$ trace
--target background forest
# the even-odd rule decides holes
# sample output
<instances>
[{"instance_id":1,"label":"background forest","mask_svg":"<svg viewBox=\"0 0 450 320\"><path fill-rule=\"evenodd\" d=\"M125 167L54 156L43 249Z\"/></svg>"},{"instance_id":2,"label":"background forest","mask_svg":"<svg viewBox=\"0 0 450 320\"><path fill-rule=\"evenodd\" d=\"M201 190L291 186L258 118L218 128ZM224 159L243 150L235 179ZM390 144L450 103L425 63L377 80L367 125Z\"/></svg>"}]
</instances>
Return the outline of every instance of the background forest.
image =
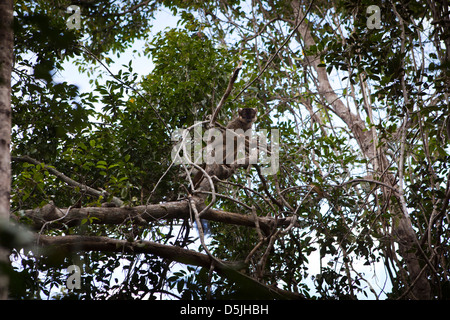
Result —
<instances>
[{"instance_id":1,"label":"background forest","mask_svg":"<svg viewBox=\"0 0 450 320\"><path fill-rule=\"evenodd\" d=\"M0 5L0 48L14 47L11 56L4 49L0 56L0 138L1 142L0 216L7 217L0 225L2 269L0 295L14 299L362 299L450 299L449 213L450 187L449 151L450 19L447 1L247 0L188 1L108 0L7 0ZM258 117L253 130L279 130L279 171L274 175L263 174L264 164L237 169L226 179L214 179L214 191L203 193L190 183L193 166L176 164L171 157L176 129L188 128L218 112L215 126L224 125L237 114L239 108L258 108ZM174 17L172 27L160 28L168 22L158 20L161 12ZM83 88L76 86L78 77L90 80ZM199 211L204 223L198 225Z\"/></svg>"}]
</instances>

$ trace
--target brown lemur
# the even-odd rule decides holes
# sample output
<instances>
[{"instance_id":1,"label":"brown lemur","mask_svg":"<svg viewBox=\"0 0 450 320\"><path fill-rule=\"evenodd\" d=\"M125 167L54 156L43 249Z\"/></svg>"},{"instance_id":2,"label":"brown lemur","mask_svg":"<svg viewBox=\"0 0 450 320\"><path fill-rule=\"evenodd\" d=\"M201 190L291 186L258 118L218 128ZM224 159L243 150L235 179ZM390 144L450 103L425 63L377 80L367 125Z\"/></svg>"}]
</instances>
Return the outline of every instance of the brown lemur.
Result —
<instances>
[{"instance_id":1,"label":"brown lemur","mask_svg":"<svg viewBox=\"0 0 450 320\"><path fill-rule=\"evenodd\" d=\"M242 108L238 110L238 117L237 117L228 123L226 127L227 129L234 130L241 129L245 131L249 130L254 122L256 121L257 117L257 109L255 108Z\"/></svg>"},{"instance_id":2,"label":"brown lemur","mask_svg":"<svg viewBox=\"0 0 450 320\"><path fill-rule=\"evenodd\" d=\"M240 108L238 111L238 116L232 120L226 125L226 129L234 132L240 129L247 133L245 138L246 142L245 142L248 146L248 132L257 118L257 108ZM226 131L222 135L222 139L215 139L212 143L211 150L217 150L218 144L222 144L223 155L221 163L218 163L213 167L217 168L217 165L225 165L229 167L230 163L227 163L230 156L227 152L226 141ZM193 179L193 186L196 188L203 179L203 173L199 170L196 174ZM233 140L233 148L231 151L233 154L233 161L236 160L238 150L237 141L237 136L235 136ZM206 166L204 163L201 167L205 170ZM209 174L208 170L205 171Z\"/></svg>"}]
</instances>

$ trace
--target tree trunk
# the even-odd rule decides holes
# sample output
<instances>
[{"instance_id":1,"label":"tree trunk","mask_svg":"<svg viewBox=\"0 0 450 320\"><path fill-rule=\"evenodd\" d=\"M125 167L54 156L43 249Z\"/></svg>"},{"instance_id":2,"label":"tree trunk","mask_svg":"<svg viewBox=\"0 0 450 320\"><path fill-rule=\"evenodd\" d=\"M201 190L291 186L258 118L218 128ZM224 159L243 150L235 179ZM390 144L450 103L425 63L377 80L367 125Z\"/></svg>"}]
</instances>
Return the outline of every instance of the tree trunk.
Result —
<instances>
[{"instance_id":1,"label":"tree trunk","mask_svg":"<svg viewBox=\"0 0 450 320\"><path fill-rule=\"evenodd\" d=\"M349 108L341 101L331 86L325 67L319 66L321 59L317 56L308 56L305 61L313 68L317 75L319 93L329 105L331 110L340 118L344 121L354 136L364 156L372 162L375 171L379 171L383 169L388 162L384 153L376 150L374 141L377 139L375 132L366 128L364 121L357 115L351 112ZM431 299L431 289L427 277L426 272L421 272L422 268L420 264L421 258L420 253L417 246L418 242L407 213L402 211L402 207L392 207L392 212L396 213L392 221L393 231L393 236L399 247L399 252L407 268L409 275L409 285L414 283L410 289L410 297L414 299ZM306 23L302 23L297 31L298 35L303 41L306 50L316 44ZM303 18L304 14L298 1L293 1L291 5L293 9L293 15L297 20L291 21L294 25ZM394 178L389 174L383 174L383 181L395 188Z\"/></svg>"},{"instance_id":2,"label":"tree trunk","mask_svg":"<svg viewBox=\"0 0 450 320\"><path fill-rule=\"evenodd\" d=\"M10 212L11 171L10 164L11 118L11 76L13 61L13 0L2 0L0 3L0 223L8 223ZM5 300L8 295L8 277L0 272L0 299ZM8 250L0 246L0 264L5 264L9 263Z\"/></svg>"}]
</instances>

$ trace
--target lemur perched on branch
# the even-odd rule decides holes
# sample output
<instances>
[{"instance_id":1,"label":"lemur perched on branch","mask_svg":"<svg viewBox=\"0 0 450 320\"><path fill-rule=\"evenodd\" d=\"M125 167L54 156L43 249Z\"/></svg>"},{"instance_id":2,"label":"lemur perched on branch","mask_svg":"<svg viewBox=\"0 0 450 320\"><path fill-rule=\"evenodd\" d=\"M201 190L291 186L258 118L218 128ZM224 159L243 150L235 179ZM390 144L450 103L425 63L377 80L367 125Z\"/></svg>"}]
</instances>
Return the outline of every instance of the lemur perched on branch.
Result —
<instances>
[{"instance_id":1,"label":"lemur perched on branch","mask_svg":"<svg viewBox=\"0 0 450 320\"><path fill-rule=\"evenodd\" d=\"M234 161L236 161L236 157L238 152L237 137L233 137L233 146L227 145L226 134L223 134L220 140L216 137L214 141L207 143L211 143L207 148L213 152L217 150L222 150L222 161L218 161L213 164L220 165L230 165ZM246 133L250 129L257 118L257 108L241 108L238 112L238 116L232 120L227 124L226 129L234 132L239 129ZM203 173L199 170L193 178L193 185L197 187L203 179ZM213 157L216 155L212 155ZM205 168L206 166L202 167Z\"/></svg>"}]
</instances>

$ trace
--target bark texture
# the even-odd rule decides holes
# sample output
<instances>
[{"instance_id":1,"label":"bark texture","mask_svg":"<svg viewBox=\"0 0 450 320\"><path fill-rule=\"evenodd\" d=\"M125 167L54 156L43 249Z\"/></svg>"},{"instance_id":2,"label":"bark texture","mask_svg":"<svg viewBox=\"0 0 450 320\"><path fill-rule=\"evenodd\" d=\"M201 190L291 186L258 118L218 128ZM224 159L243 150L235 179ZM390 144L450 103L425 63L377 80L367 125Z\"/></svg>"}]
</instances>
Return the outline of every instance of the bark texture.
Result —
<instances>
[{"instance_id":1,"label":"bark texture","mask_svg":"<svg viewBox=\"0 0 450 320\"><path fill-rule=\"evenodd\" d=\"M19 220L26 218L30 227L38 230L42 228L57 229L67 226L78 225L88 218L89 223L98 224L121 224L131 220L134 224L145 225L159 220L186 219L190 219L190 210L188 201L177 201L145 206L127 207L95 207L73 208L58 208L50 204L38 209L20 211L12 218ZM268 233L275 228L284 226L288 226L292 223L292 218L278 219L271 217L259 217L256 223L254 216L214 209L209 209L202 214L202 219L229 224L251 227L259 227L263 231Z\"/></svg>"},{"instance_id":2,"label":"bark texture","mask_svg":"<svg viewBox=\"0 0 450 320\"><path fill-rule=\"evenodd\" d=\"M2 0L0 3L0 223L8 223L10 208L11 175L10 160L11 122L11 76L13 61L13 0ZM7 276L0 273L0 299L6 299L8 294L8 280ZM4 248L0 247L0 263L8 263L8 251Z\"/></svg>"}]
</instances>

